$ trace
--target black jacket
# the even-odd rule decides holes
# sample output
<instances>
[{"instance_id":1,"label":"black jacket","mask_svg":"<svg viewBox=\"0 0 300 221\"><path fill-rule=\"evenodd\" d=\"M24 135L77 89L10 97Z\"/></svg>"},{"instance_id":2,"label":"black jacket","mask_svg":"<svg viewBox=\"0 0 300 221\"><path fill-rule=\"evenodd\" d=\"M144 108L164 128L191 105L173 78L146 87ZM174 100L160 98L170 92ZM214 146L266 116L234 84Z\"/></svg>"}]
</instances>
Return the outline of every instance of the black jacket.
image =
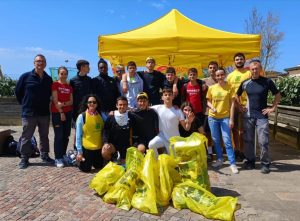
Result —
<instances>
[{"instance_id":1,"label":"black jacket","mask_svg":"<svg viewBox=\"0 0 300 221\"><path fill-rule=\"evenodd\" d=\"M120 95L116 80L113 78L107 75L98 75L98 76L92 79L93 89L93 93L94 93L100 98L101 104L101 110L105 112L109 112L115 110L116 108L116 101L117 99Z\"/></svg>"},{"instance_id":2,"label":"black jacket","mask_svg":"<svg viewBox=\"0 0 300 221\"><path fill-rule=\"evenodd\" d=\"M22 106L22 117L43 116L50 115L50 111L49 107L51 94L52 94L51 87L53 81L51 77L45 72L43 78L41 78L36 74L34 68L32 71L22 74L17 83L15 90L15 94L18 101Z\"/></svg>"}]
</instances>

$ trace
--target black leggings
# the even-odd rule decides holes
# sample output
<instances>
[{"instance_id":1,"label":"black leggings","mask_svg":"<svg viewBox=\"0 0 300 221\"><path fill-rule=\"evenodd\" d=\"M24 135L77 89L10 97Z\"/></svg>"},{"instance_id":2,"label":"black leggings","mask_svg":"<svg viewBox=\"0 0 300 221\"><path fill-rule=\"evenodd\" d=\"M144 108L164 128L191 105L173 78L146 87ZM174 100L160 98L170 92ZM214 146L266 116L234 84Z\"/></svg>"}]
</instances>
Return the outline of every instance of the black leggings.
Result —
<instances>
[{"instance_id":1,"label":"black leggings","mask_svg":"<svg viewBox=\"0 0 300 221\"><path fill-rule=\"evenodd\" d=\"M83 156L85 159L85 161L81 161L79 167L80 170L84 172L90 172L92 168L92 166L96 169L101 169L103 166L103 160L101 152L101 149L97 150L89 150L82 147L83 152Z\"/></svg>"}]
</instances>

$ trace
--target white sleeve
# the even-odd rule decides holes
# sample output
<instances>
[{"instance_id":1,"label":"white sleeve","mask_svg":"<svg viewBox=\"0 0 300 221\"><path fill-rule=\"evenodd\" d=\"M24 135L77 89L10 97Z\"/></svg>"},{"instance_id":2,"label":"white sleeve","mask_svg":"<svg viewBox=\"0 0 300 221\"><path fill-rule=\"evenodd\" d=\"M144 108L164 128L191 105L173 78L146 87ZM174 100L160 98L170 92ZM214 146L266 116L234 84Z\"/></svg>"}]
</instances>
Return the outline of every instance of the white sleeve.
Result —
<instances>
[{"instance_id":1,"label":"white sleeve","mask_svg":"<svg viewBox=\"0 0 300 221\"><path fill-rule=\"evenodd\" d=\"M178 113L179 121L185 120L183 112L179 109L178 108Z\"/></svg>"}]
</instances>

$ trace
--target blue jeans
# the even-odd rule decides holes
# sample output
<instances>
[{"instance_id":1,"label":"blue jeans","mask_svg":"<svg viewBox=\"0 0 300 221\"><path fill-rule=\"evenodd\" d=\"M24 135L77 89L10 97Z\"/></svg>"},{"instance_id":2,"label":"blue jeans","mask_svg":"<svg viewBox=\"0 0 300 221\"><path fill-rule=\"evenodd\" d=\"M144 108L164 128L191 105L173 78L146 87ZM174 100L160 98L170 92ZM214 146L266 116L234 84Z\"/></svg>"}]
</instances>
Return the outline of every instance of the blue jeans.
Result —
<instances>
[{"instance_id":1,"label":"blue jeans","mask_svg":"<svg viewBox=\"0 0 300 221\"><path fill-rule=\"evenodd\" d=\"M247 160L251 162L255 162L256 157L255 150L255 146L254 142L255 138L255 129L256 127L257 131L258 142L261 150L260 157L261 164L266 165L270 165L269 150L269 122L267 118L257 119L259 118L244 118L244 142L244 146L245 148L244 153Z\"/></svg>"},{"instance_id":2,"label":"blue jeans","mask_svg":"<svg viewBox=\"0 0 300 221\"><path fill-rule=\"evenodd\" d=\"M66 119L66 121L61 121L60 113L52 113L52 123L54 131L54 147L55 159L62 159L66 152L69 140L70 133L71 129L72 113L72 111L65 113Z\"/></svg>"},{"instance_id":3,"label":"blue jeans","mask_svg":"<svg viewBox=\"0 0 300 221\"><path fill-rule=\"evenodd\" d=\"M212 139L214 143L214 146L217 157L218 160L222 160L222 156L221 137L221 132L222 134L223 142L224 142L228 158L230 165L234 165L236 164L235 157L232 145L231 134L231 132L229 126L229 118L225 118L219 119L208 116L208 121L211 132Z\"/></svg>"}]
</instances>

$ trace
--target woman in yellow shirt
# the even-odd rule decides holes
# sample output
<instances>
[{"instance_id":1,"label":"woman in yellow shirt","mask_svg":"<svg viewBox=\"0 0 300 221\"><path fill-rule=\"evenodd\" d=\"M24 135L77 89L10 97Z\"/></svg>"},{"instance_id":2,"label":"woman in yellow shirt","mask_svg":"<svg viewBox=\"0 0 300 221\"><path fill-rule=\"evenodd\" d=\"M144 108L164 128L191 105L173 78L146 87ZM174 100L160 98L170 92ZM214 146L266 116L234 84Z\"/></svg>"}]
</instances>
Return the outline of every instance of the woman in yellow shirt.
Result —
<instances>
[{"instance_id":1,"label":"woman in yellow shirt","mask_svg":"<svg viewBox=\"0 0 300 221\"><path fill-rule=\"evenodd\" d=\"M79 169L84 172L88 172L91 171L92 166L96 169L102 168L103 164L103 160L101 152L102 142L102 137L104 125L101 115L99 98L95 95L90 94L86 96L83 100L80 109L78 117L76 121L76 145L78 153L77 158L78 163L79 161Z\"/></svg>"},{"instance_id":2,"label":"woman in yellow shirt","mask_svg":"<svg viewBox=\"0 0 300 221\"><path fill-rule=\"evenodd\" d=\"M217 161L211 165L214 167L219 167L223 165L221 142L221 136L220 131L221 131L227 154L231 169L234 174L237 174L238 172L236 165L235 157L232 145L230 129L234 126L234 92L229 85L225 80L225 71L223 68L219 68L216 72L216 79L218 83L209 87L206 97L207 97L207 106L209 107L208 120L209 126L210 128L215 150L217 157Z\"/></svg>"}]
</instances>

